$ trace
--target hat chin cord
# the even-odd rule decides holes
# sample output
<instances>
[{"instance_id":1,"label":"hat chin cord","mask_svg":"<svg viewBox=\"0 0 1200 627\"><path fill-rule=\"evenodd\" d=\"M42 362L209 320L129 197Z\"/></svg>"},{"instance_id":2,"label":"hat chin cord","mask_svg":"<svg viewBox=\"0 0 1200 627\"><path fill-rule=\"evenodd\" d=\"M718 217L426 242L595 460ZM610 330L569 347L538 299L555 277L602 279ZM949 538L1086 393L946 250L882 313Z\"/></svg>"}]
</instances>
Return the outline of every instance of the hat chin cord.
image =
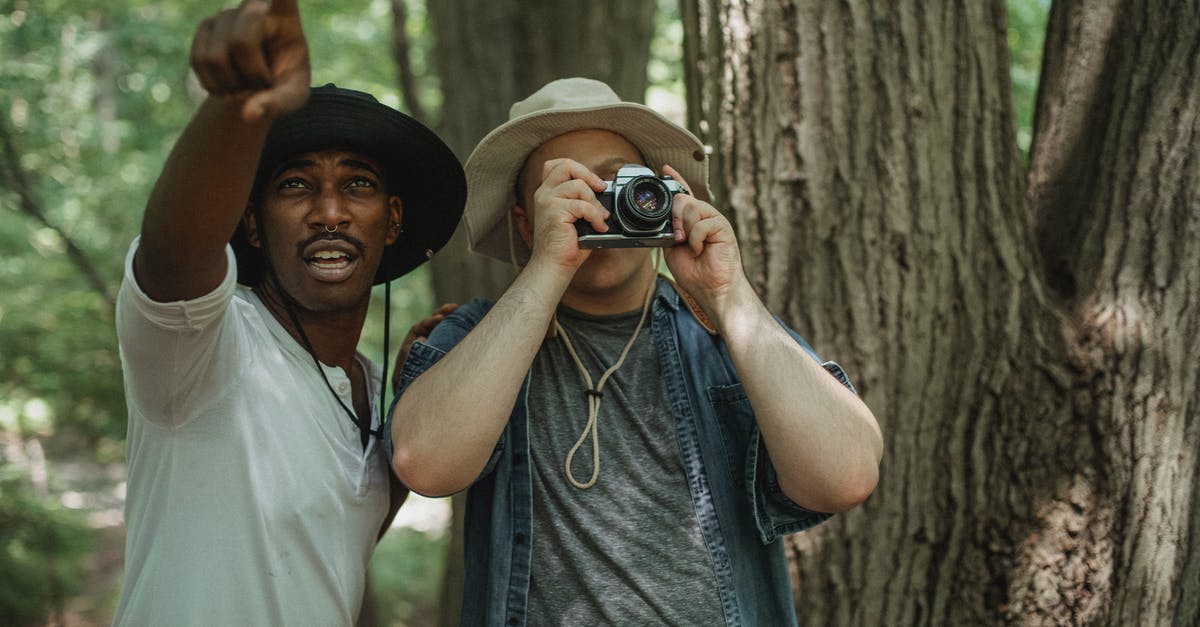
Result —
<instances>
[{"instance_id":1,"label":"hat chin cord","mask_svg":"<svg viewBox=\"0 0 1200 627\"><path fill-rule=\"evenodd\" d=\"M521 267L516 258L514 232L512 213L511 208L506 214L507 233L509 260L515 270L519 272Z\"/></svg>"},{"instance_id":2,"label":"hat chin cord","mask_svg":"<svg viewBox=\"0 0 1200 627\"><path fill-rule=\"evenodd\" d=\"M384 401L387 379L387 352L390 305L390 280L385 289L388 299L385 306L384 353L384 362L380 390L380 428L371 430L371 415L360 418L349 408L333 388L296 313L292 296L284 290L266 251L268 245L265 232L261 232L259 236L261 241L263 260L267 273L266 279L274 283L288 317L300 337L302 344L312 359L327 388L359 431L362 448L365 451L372 435L378 438L384 437L382 426L385 408ZM364 369L364 380L367 375Z\"/></svg>"}]
</instances>

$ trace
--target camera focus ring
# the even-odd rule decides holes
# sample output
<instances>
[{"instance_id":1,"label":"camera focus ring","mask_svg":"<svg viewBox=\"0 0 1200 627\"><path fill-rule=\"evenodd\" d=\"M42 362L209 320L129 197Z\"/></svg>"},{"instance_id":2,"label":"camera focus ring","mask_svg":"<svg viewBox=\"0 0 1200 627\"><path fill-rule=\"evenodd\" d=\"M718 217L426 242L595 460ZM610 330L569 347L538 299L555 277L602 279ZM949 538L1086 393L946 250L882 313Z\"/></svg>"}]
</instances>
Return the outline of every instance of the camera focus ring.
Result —
<instances>
[{"instance_id":1,"label":"camera focus ring","mask_svg":"<svg viewBox=\"0 0 1200 627\"><path fill-rule=\"evenodd\" d=\"M639 176L627 182L617 195L614 212L617 218L628 231L651 231L659 229L664 221L670 217L672 204L672 193L661 179L650 176Z\"/></svg>"}]
</instances>

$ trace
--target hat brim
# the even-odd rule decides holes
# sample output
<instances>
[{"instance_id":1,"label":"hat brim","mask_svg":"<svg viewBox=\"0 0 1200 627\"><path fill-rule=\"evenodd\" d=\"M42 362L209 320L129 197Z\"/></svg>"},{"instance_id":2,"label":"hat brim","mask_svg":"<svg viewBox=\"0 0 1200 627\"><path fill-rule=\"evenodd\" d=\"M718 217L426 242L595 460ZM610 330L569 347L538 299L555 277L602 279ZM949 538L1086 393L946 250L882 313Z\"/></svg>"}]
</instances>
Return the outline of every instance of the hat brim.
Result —
<instances>
[{"instance_id":1,"label":"hat brim","mask_svg":"<svg viewBox=\"0 0 1200 627\"><path fill-rule=\"evenodd\" d=\"M256 178L255 189L259 190L276 167L285 160L301 153L335 148L357 151L378 161L384 169L389 193L399 197L403 205L401 236L385 249L373 282L379 284L404 275L431 258L451 237L462 215L466 194L466 187L462 167L456 156L436 134L414 119L379 102L366 93L326 86L312 89L308 102L304 107L281 118L274 123L265 143ZM238 282L252 286L261 281L264 269L262 250L251 245L240 226L230 241L238 261Z\"/></svg>"},{"instance_id":2,"label":"hat brim","mask_svg":"<svg viewBox=\"0 0 1200 627\"><path fill-rule=\"evenodd\" d=\"M539 111L514 119L495 129L483 139L469 157L465 166L468 194L467 206L463 216L471 250L507 262L526 263L531 252L517 234L510 231L506 215L517 200L515 196L516 180L530 153L547 141L568 132L589 129L606 130L620 135L636 147L646 159L646 165L659 173L664 164L671 165L682 175L694 195L705 200L709 198L707 186L708 159L703 144L692 134L648 107L634 103L614 103L601 106Z\"/></svg>"}]
</instances>

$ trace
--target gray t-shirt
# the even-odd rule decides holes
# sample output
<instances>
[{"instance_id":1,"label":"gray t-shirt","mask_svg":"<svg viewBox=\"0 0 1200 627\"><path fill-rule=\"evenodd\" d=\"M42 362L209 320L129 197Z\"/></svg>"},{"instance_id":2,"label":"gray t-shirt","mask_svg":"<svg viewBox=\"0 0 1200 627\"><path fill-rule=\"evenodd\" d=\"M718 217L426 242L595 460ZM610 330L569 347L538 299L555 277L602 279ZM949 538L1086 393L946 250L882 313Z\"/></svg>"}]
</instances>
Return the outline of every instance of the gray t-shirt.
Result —
<instances>
[{"instance_id":1,"label":"gray t-shirt","mask_svg":"<svg viewBox=\"0 0 1200 627\"><path fill-rule=\"evenodd\" d=\"M692 625L713 624L723 620L713 567L700 532L684 470L673 418L670 412L648 319L625 361L605 385L597 422L601 464L597 484L584 491L569 484L564 469L566 457L585 427L588 414L584 380L559 336L546 340L533 363L529 399L529 436L533 478L533 548L528 613L530 625L587 624L649 624ZM560 306L557 315L594 383L617 359L636 326L641 312L611 316L589 316ZM589 438L573 457L573 476L585 484L592 474L592 446Z\"/></svg>"}]
</instances>

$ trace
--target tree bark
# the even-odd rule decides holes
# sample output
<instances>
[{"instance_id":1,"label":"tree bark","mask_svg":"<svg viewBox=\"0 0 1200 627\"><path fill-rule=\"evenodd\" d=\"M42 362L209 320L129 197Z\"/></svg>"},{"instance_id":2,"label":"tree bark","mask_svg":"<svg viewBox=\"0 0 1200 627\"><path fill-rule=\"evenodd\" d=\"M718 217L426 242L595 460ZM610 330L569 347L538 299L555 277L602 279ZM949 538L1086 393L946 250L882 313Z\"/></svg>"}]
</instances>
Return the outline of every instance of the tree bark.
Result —
<instances>
[{"instance_id":1,"label":"tree bark","mask_svg":"<svg viewBox=\"0 0 1200 627\"><path fill-rule=\"evenodd\" d=\"M713 150L713 188L718 206L733 216L749 276L770 309L789 321L825 355L845 364L885 430L886 448L879 487L864 507L791 539L798 616L803 624L1194 624L1197 618L1197 411L1200 316L1196 303L1200 177L1197 162L1200 32L1194 3L1105 2L1084 10L1071 1L1054 3L1028 188L1015 138L1002 1L957 4L706 0L683 3L690 123Z\"/></svg>"},{"instance_id":2,"label":"tree bark","mask_svg":"<svg viewBox=\"0 0 1200 627\"><path fill-rule=\"evenodd\" d=\"M580 3L567 0L541 0L534 2L501 1L480 3L459 0L429 3L428 10L435 37L435 57L443 95L439 132L464 162L480 139L508 119L508 107L553 79L571 76L589 76L606 82L625 99L641 102L647 85L646 70L654 21L654 3L625 0L611 3ZM435 295L442 302L460 302L474 296L496 297L516 273L509 265L468 253L462 227L433 265Z\"/></svg>"},{"instance_id":3,"label":"tree bark","mask_svg":"<svg viewBox=\"0 0 1200 627\"><path fill-rule=\"evenodd\" d=\"M1200 315L1197 306L1200 281L1200 8L1193 2L1107 2L1057 2L1051 11L1029 172L1029 196L1034 209L1045 273L1065 304L1076 335L1071 362L1081 372L1072 385L1075 419L1086 424L1097 451L1099 515L1086 522L1085 530L1099 539L1101 573L1091 584L1102 591L1091 609L1100 622L1115 624L1200 624L1200 488L1196 480L1200 436L1197 403L1200 398Z\"/></svg>"},{"instance_id":4,"label":"tree bark","mask_svg":"<svg viewBox=\"0 0 1200 627\"><path fill-rule=\"evenodd\" d=\"M428 123L428 116L421 102L417 80L412 67L411 48L407 30L408 16L406 4L406 0L391 0L393 19L393 38L392 53L397 66L397 76L405 106L411 116L423 122Z\"/></svg>"},{"instance_id":5,"label":"tree bark","mask_svg":"<svg viewBox=\"0 0 1200 627\"><path fill-rule=\"evenodd\" d=\"M655 2L628 0L600 3L585 3L563 0L471 2L462 0L428 3L428 12L435 40L434 55L443 97L440 122L436 125L440 134L464 162L484 135L508 120L509 107L553 79L584 75L606 82L625 100L642 102L647 84L646 70L654 24ZM449 244L434 258L432 266L435 297L440 302L463 302L474 296L497 298L515 275L514 267L467 251L465 228L461 226ZM440 624L457 625L462 591L462 500L456 497L454 522Z\"/></svg>"}]
</instances>

